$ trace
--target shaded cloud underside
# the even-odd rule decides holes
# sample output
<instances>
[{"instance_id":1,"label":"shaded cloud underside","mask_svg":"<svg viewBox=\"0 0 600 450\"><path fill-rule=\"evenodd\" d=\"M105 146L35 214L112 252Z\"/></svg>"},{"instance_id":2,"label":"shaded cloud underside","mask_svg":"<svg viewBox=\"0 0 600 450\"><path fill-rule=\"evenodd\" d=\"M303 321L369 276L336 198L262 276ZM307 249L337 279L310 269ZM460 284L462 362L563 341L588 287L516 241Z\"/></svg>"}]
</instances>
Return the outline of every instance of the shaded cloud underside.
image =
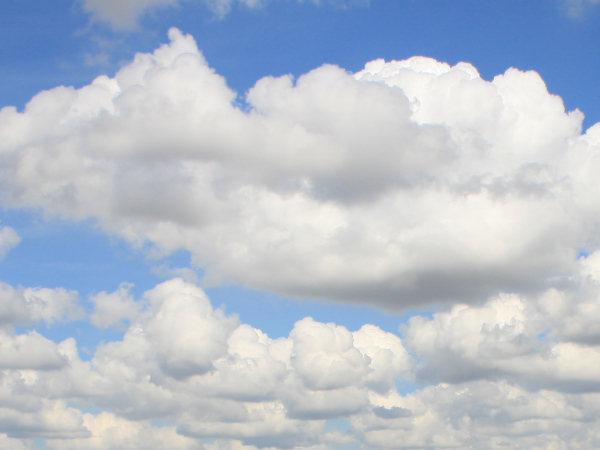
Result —
<instances>
[{"instance_id":1,"label":"shaded cloud underside","mask_svg":"<svg viewBox=\"0 0 600 450\"><path fill-rule=\"evenodd\" d=\"M46 438L50 449L167 448L213 449L296 448L325 449L355 442L367 448L597 448L600 365L600 259L598 245L600 124L581 133L582 113L566 113L560 97L549 94L539 74L512 69L486 82L470 64L447 65L422 56L403 61L373 61L355 75L334 66L322 66L300 77L263 78L241 100L206 63L192 38L172 29L170 43L149 54L140 54L112 78L103 76L81 89L60 87L37 94L21 113L9 106L0 110L0 181L5 207L35 207L73 220L95 218L106 231L137 245L152 244L158 253L188 248L198 266L206 268L206 284L230 281L285 294L366 303L394 310L435 301L447 306L431 317L414 316L402 329L402 338L367 324L357 331L304 318L284 338L275 339L214 307L199 287L175 278L134 299L127 284L89 298L95 308L86 319L96 327L123 326L127 330L122 340L99 345L88 362L81 359L74 337L56 344L34 331L19 334L14 326L84 318L76 293L60 289L0 287L0 434L0 446L33 449L33 438ZM11 227L0 228L0 254L17 245L20 238ZM397 391L396 382L416 383L420 388L406 395ZM347 432L334 428L340 420L348 422Z\"/></svg>"}]
</instances>

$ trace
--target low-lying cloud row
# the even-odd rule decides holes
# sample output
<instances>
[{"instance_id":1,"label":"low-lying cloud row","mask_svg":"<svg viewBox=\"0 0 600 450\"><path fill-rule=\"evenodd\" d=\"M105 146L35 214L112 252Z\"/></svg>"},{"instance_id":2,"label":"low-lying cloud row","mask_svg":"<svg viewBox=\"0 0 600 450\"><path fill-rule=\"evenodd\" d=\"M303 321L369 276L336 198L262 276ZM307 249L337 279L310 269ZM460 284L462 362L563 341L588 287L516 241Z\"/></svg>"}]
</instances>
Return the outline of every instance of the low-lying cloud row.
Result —
<instances>
[{"instance_id":1,"label":"low-lying cloud row","mask_svg":"<svg viewBox=\"0 0 600 450\"><path fill-rule=\"evenodd\" d=\"M0 110L0 183L5 206L42 208L46 213L77 219L96 218L105 230L138 245L150 243L160 252L188 249L196 265L207 270L206 283L234 282L287 295L370 303L394 310L424 302L479 301L500 291L540 292L574 273L578 254L598 248L600 124L581 134L582 112L565 112L561 98L548 93L539 74L511 69L489 81L482 80L473 66L461 63L453 67L424 57L392 62L374 61L356 75L326 64L295 80L290 76L262 78L241 100L206 63L192 38L172 29L170 43L149 54L139 54L113 78L102 76L80 89L60 87L37 94L21 113L9 106Z\"/></svg>"},{"instance_id":2,"label":"low-lying cloud row","mask_svg":"<svg viewBox=\"0 0 600 450\"><path fill-rule=\"evenodd\" d=\"M96 309L91 313L92 323L107 303L113 316L101 325L130 323L122 340L100 344L89 360L82 360L74 337L56 344L34 331L18 335L12 325L37 320L69 320L77 306L77 295L60 289L15 289L3 284L0 301L16 311L30 311L30 315L4 315L0 338L1 389L0 394L0 443L11 448L32 448L32 438L47 438L47 449L179 448L185 449L332 448L355 442L367 448L558 448L597 448L600 444L598 413L600 389L600 334L595 326L600 318L600 256L595 254L579 261L577 275L564 290L551 289L536 297L502 293L479 306L458 305L430 317L414 316L402 329L403 338L368 324L353 332L333 323L320 323L308 317L297 322L287 337L275 339L214 307L201 289L180 279L165 281L135 300L125 285L113 292L91 297ZM403 393L397 387L416 383L417 388ZM135 304L135 308L112 308L117 303Z\"/></svg>"}]
</instances>

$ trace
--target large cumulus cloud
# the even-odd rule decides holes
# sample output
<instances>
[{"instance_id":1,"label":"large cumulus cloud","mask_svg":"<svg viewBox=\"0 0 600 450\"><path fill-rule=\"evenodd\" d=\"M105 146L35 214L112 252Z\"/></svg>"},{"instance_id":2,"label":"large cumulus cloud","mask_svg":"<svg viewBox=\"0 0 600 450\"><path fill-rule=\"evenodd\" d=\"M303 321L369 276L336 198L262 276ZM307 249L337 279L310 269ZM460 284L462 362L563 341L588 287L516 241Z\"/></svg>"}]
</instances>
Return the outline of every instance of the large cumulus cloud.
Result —
<instances>
[{"instance_id":1,"label":"large cumulus cloud","mask_svg":"<svg viewBox=\"0 0 600 450\"><path fill-rule=\"evenodd\" d=\"M561 98L548 93L539 74L511 69L490 81L482 80L474 67L463 62L453 67L421 56L402 61L373 61L356 75L328 64L299 77L263 78L241 100L205 62L192 37L170 30L170 43L149 54L139 54L112 78L102 76L80 89L60 87L37 94L21 113L9 106L0 110L0 185L6 207L40 207L48 213L77 219L96 218L107 232L116 234L136 245L151 243L159 252L190 249L195 264L206 269L205 283L236 282L289 295L374 303L392 310L430 301L480 301L500 291L541 292L574 274L578 254L596 249L599 210L597 177L600 145L600 124L581 134L582 112L565 112ZM115 321L98 311L97 324ZM123 302L128 315L136 313Z\"/></svg>"}]
</instances>

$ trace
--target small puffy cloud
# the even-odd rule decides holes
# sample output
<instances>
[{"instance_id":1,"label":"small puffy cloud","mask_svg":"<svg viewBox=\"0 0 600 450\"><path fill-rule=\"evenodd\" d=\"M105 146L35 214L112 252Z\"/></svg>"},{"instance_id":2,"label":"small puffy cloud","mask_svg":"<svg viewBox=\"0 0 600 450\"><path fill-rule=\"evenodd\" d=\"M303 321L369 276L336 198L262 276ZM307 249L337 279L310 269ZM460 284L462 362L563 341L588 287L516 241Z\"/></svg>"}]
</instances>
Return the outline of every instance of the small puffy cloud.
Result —
<instances>
[{"instance_id":1,"label":"small puffy cloud","mask_svg":"<svg viewBox=\"0 0 600 450\"><path fill-rule=\"evenodd\" d=\"M471 64L448 65L422 56L402 61L372 61L357 75L327 64L295 79L289 76L263 78L248 92L246 108L237 107L236 95L205 61L192 37L171 29L170 42L150 54L139 54L112 78L102 76L80 89L62 87L36 94L21 114L9 106L0 110L0 149L2 177L0 183L9 207L34 206L65 217L98 219L106 231L140 246L151 244L159 254L188 249L195 265L205 270L205 283L238 282L245 286L290 295L369 303L395 310L427 302L477 302L503 291L543 292L560 277L575 274L577 255L582 248L592 251L598 246L600 145L596 126L581 135L582 113L565 111L561 98L549 93L539 74L511 69L486 82Z\"/></svg>"},{"instance_id":2,"label":"small puffy cloud","mask_svg":"<svg viewBox=\"0 0 600 450\"><path fill-rule=\"evenodd\" d=\"M337 326L333 323L323 324L315 321L310 318L306 318L296 323L290 335L293 342L293 354L292 365L305 386L313 390L332 390L354 385L365 376L371 359L363 354L354 346L353 336L345 327Z\"/></svg>"},{"instance_id":3,"label":"small puffy cloud","mask_svg":"<svg viewBox=\"0 0 600 450\"><path fill-rule=\"evenodd\" d=\"M94 310L90 316L90 322L97 327L104 328L117 325L122 325L124 321L132 321L139 315L142 305L134 300L132 295L129 292L132 286L131 284L121 284L117 290L111 293L101 292L90 297L90 301L94 304Z\"/></svg>"},{"instance_id":4,"label":"small puffy cloud","mask_svg":"<svg viewBox=\"0 0 600 450\"><path fill-rule=\"evenodd\" d=\"M228 337L238 324L237 317L227 317L221 309L213 309L206 295L198 288L180 279L174 279L160 285L146 294L150 299L153 307L158 309L149 320L144 322L143 327L145 333L156 349L162 366L165 372L177 378L210 371L215 360L226 353Z\"/></svg>"},{"instance_id":5,"label":"small puffy cloud","mask_svg":"<svg viewBox=\"0 0 600 450\"><path fill-rule=\"evenodd\" d=\"M0 260L4 258L10 249L14 248L19 243L21 239L13 228L6 226L0 228Z\"/></svg>"},{"instance_id":6,"label":"small puffy cloud","mask_svg":"<svg viewBox=\"0 0 600 450\"><path fill-rule=\"evenodd\" d=\"M15 288L5 283L0 282L0 325L15 324L26 324L30 322L43 320L48 324L59 321L75 320L82 317L83 312L78 302L78 294L74 291L68 291L62 288L27 288L19 287Z\"/></svg>"}]
</instances>

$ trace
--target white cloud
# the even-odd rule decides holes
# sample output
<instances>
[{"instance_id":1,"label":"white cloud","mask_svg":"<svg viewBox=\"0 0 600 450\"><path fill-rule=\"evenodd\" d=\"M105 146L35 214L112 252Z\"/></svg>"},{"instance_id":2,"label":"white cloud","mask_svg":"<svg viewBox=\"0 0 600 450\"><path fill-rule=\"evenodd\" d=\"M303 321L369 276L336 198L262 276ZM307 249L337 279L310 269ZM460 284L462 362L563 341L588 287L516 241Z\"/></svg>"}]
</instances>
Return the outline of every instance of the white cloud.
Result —
<instances>
[{"instance_id":1,"label":"white cloud","mask_svg":"<svg viewBox=\"0 0 600 450\"><path fill-rule=\"evenodd\" d=\"M131 321L137 318L143 306L139 303L135 301L129 291L133 285L129 284L122 284L116 291L111 293L101 292L90 297L90 301L94 304L94 310L90 317L90 322L98 327L103 328L122 325L126 321Z\"/></svg>"},{"instance_id":2,"label":"white cloud","mask_svg":"<svg viewBox=\"0 0 600 450\"><path fill-rule=\"evenodd\" d=\"M133 449L166 448L181 450L196 450L201 448L195 440L177 434L174 427L152 427L148 423L129 421L106 412L102 412L96 415L89 413L83 414L83 425L90 431L90 436L85 438L65 439L56 439L48 440L46 447L53 450L91 450L120 449L124 448Z\"/></svg>"},{"instance_id":3,"label":"white cloud","mask_svg":"<svg viewBox=\"0 0 600 450\"><path fill-rule=\"evenodd\" d=\"M17 233L13 228L6 226L0 228L0 260L4 258L9 250L13 248L18 245L21 240Z\"/></svg>"},{"instance_id":4,"label":"white cloud","mask_svg":"<svg viewBox=\"0 0 600 450\"><path fill-rule=\"evenodd\" d=\"M0 333L0 369L26 369L49 370L58 369L62 367L66 364L65 358L60 354L59 349L56 344L33 331L27 334L13 335L5 333Z\"/></svg>"},{"instance_id":5,"label":"white cloud","mask_svg":"<svg viewBox=\"0 0 600 450\"><path fill-rule=\"evenodd\" d=\"M192 38L171 29L171 42L150 54L139 54L112 79L103 76L81 89L61 87L35 95L21 114L9 106L0 111L1 156L2 186L9 207L33 206L71 218L96 217L106 229L136 244L153 243L158 251L189 250L195 263L206 270L205 284L234 281L250 287L291 295L375 303L391 310L430 301L475 301L502 291L542 292L561 276L574 273L578 251L598 247L598 126L579 134L583 116L578 110L567 114L559 97L549 94L539 74L510 69L490 82L481 79L474 67L463 62L453 67L424 57L392 62L374 61L356 75L326 64L294 80L290 76L260 79L247 95L248 110L236 107L236 95L206 63Z\"/></svg>"},{"instance_id":6,"label":"white cloud","mask_svg":"<svg viewBox=\"0 0 600 450\"><path fill-rule=\"evenodd\" d=\"M42 320L49 324L56 322L73 320L82 317L82 310L78 303L78 294L73 291L68 291L62 288L51 289L47 288L25 288L21 287L15 288L5 283L0 282L0 325L25 324L36 321Z\"/></svg>"},{"instance_id":7,"label":"white cloud","mask_svg":"<svg viewBox=\"0 0 600 450\"><path fill-rule=\"evenodd\" d=\"M563 0L563 3L566 9L567 14L572 17L577 18L581 17L589 8L599 4L600 0Z\"/></svg>"},{"instance_id":8,"label":"white cloud","mask_svg":"<svg viewBox=\"0 0 600 450\"><path fill-rule=\"evenodd\" d=\"M44 432L57 435L50 448L120 448L134 442L141 448L151 437L184 448L203 448L197 439L207 438L243 443L249 446L284 448L327 446L352 440L350 436L336 431L326 431L326 420L369 410L371 386L383 394L393 391L392 386L381 387L381 380L405 376L410 370L410 359L399 337L369 325L354 333L334 324L323 324L308 318L298 322L288 337L274 340L261 331L239 322L235 316L225 316L221 310L212 307L201 289L178 278L159 284L143 296L147 307L129 327L122 340L100 345L89 362L80 360L73 338L56 345L36 333L3 336L4 391L0 391L0 406L4 404L14 424L0 429L14 435L18 428L21 438L34 437L42 432L25 430L33 409L43 414L67 402L84 407L91 404L102 411L93 415L74 408L79 425L73 429L71 413L56 419L55 428ZM64 429L70 429L69 440L60 440ZM152 420L161 420L166 426L151 426Z\"/></svg>"}]
</instances>

